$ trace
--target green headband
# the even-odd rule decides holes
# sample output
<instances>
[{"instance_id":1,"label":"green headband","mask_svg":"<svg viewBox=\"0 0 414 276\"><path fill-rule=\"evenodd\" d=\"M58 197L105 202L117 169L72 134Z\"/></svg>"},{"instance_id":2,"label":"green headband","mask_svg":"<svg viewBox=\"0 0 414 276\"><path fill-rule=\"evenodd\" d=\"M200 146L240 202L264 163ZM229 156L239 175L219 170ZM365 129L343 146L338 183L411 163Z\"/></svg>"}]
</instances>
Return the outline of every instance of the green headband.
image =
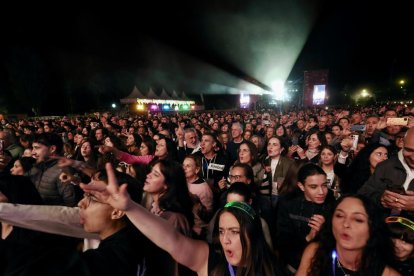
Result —
<instances>
[{"instance_id":1,"label":"green headband","mask_svg":"<svg viewBox=\"0 0 414 276\"><path fill-rule=\"evenodd\" d=\"M254 220L256 214L253 208L248 204L244 202L234 201L228 203L223 207L226 208L236 208L243 211L244 212L248 215Z\"/></svg>"},{"instance_id":2,"label":"green headband","mask_svg":"<svg viewBox=\"0 0 414 276\"><path fill-rule=\"evenodd\" d=\"M385 220L386 223L399 223L409 228L414 231L414 222L406 218L402 217L394 216L389 216L391 217L387 217Z\"/></svg>"}]
</instances>

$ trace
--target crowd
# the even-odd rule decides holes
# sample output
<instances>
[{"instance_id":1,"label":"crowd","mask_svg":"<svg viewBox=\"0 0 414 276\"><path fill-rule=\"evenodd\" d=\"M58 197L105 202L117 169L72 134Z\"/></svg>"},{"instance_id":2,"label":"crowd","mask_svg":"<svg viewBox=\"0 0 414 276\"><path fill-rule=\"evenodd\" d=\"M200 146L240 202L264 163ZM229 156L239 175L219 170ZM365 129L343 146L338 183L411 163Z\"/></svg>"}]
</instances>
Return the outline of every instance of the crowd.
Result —
<instances>
[{"instance_id":1,"label":"crowd","mask_svg":"<svg viewBox=\"0 0 414 276\"><path fill-rule=\"evenodd\" d=\"M414 275L414 127L414 110L404 105L351 108L312 108L282 112L264 111L212 112L118 115L107 112L86 116L10 121L2 119L0 129L0 275Z\"/></svg>"}]
</instances>

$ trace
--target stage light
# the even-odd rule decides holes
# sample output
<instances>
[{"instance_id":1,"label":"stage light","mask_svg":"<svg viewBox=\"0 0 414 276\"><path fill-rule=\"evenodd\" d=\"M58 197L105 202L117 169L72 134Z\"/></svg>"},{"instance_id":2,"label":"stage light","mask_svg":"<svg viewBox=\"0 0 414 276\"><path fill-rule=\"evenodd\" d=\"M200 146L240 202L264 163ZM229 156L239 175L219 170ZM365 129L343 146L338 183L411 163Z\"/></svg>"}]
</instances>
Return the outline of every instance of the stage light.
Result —
<instances>
[{"instance_id":1,"label":"stage light","mask_svg":"<svg viewBox=\"0 0 414 276\"><path fill-rule=\"evenodd\" d=\"M284 98L284 82L280 80L275 80L277 81L272 82L271 87L274 93L273 96L276 100L282 101Z\"/></svg>"}]
</instances>

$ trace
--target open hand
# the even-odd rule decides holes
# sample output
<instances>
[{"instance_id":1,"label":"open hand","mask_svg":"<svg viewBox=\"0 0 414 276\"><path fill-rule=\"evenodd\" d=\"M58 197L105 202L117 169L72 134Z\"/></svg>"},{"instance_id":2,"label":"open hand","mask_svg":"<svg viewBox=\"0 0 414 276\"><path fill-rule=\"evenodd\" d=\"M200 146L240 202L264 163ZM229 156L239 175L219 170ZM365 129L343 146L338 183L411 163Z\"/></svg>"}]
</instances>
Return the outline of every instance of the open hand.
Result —
<instances>
[{"instance_id":1,"label":"open hand","mask_svg":"<svg viewBox=\"0 0 414 276\"><path fill-rule=\"evenodd\" d=\"M92 193L95 197L101 201L110 205L114 208L123 211L127 211L131 206L133 202L130 197L127 191L127 184L123 184L119 186L112 166L109 162L105 166L108 177L108 182L107 186L103 181L93 181L87 185L83 184L80 185L84 192Z\"/></svg>"}]
</instances>

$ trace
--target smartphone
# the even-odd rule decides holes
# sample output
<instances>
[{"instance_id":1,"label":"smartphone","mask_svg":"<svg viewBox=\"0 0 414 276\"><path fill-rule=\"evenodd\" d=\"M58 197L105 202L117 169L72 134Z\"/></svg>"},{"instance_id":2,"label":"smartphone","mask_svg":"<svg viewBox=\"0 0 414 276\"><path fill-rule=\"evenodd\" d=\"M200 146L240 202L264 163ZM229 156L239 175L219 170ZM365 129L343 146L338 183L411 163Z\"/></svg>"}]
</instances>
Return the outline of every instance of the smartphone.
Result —
<instances>
[{"instance_id":1,"label":"smartphone","mask_svg":"<svg viewBox=\"0 0 414 276\"><path fill-rule=\"evenodd\" d=\"M351 131L360 132L364 132L366 127L365 125L352 125L351 127Z\"/></svg>"},{"instance_id":2,"label":"smartphone","mask_svg":"<svg viewBox=\"0 0 414 276\"><path fill-rule=\"evenodd\" d=\"M408 118L406 117L396 117L394 118L387 118L387 125L392 125L403 126L407 126L408 124Z\"/></svg>"},{"instance_id":3,"label":"smartphone","mask_svg":"<svg viewBox=\"0 0 414 276\"><path fill-rule=\"evenodd\" d=\"M351 135L352 141L352 145L351 150L356 150L358 142L359 136L360 135L355 134L353 135Z\"/></svg>"},{"instance_id":4,"label":"smartphone","mask_svg":"<svg viewBox=\"0 0 414 276\"><path fill-rule=\"evenodd\" d=\"M297 136L293 136L292 139L292 145L298 145L298 137Z\"/></svg>"},{"instance_id":5,"label":"smartphone","mask_svg":"<svg viewBox=\"0 0 414 276\"><path fill-rule=\"evenodd\" d=\"M386 189L392 192L404 195L405 194L406 194L404 187L400 185L387 185L387 188Z\"/></svg>"}]
</instances>

